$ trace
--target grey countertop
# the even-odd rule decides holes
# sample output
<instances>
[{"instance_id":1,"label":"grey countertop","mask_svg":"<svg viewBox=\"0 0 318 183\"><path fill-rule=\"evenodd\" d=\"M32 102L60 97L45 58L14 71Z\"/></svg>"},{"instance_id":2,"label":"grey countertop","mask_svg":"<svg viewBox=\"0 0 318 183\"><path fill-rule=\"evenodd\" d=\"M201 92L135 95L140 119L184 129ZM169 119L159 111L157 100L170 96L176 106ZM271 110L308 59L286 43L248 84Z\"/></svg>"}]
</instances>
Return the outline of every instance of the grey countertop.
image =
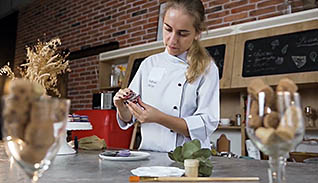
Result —
<instances>
[{"instance_id":1,"label":"grey countertop","mask_svg":"<svg viewBox=\"0 0 318 183\"><path fill-rule=\"evenodd\" d=\"M102 151L78 151L80 152L74 155L61 155L57 156L49 170L44 173L39 182L42 183L84 183L88 182L93 183L107 183L105 182L119 183L128 182L129 177L131 174L130 170L143 166L179 166L169 159L166 153L150 152L151 155L149 159L134 161L112 161L99 159L98 154ZM267 168L267 162L258 160L234 159L235 158L230 159L221 157L213 157L212 162L214 166L212 176L217 177L244 177L255 176L260 177L260 183L268 183ZM287 176L287 183L313 183L318 182L318 164L290 163L289 161L286 168ZM28 183L30 182L22 171L15 165L10 165L9 161L3 147L0 142L0 183Z\"/></svg>"}]
</instances>

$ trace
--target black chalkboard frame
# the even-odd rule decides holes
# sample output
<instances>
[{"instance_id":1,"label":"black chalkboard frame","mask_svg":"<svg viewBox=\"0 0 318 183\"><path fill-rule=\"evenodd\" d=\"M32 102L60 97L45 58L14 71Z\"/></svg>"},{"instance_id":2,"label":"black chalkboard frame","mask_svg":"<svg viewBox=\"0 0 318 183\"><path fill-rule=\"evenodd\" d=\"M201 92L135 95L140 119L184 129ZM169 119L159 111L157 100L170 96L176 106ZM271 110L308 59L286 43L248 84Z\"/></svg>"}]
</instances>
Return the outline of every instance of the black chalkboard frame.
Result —
<instances>
[{"instance_id":1,"label":"black chalkboard frame","mask_svg":"<svg viewBox=\"0 0 318 183\"><path fill-rule=\"evenodd\" d=\"M287 77L287 78L292 79L295 83L300 84L313 84L318 83L318 71L308 72L303 72L283 74L268 75L249 77L243 77L242 75L244 59L244 50L246 41L251 40L269 37L289 34L290 33L295 33L310 30L318 29L318 20L312 20L308 21L296 23L280 26L259 30L237 34L235 43L236 47L235 56L234 54L233 71L231 84L231 88L243 88L247 87L252 80L256 78L262 78L267 84L272 85L277 85L280 79Z\"/></svg>"},{"instance_id":2,"label":"black chalkboard frame","mask_svg":"<svg viewBox=\"0 0 318 183\"><path fill-rule=\"evenodd\" d=\"M202 46L207 47L217 46L220 45L225 45L225 52L222 78L220 80L220 88L223 89L229 89L230 87L232 75L233 58L235 49L234 45L235 41L235 36L233 35L227 35L229 36L215 37L214 37L202 40Z\"/></svg>"}]
</instances>

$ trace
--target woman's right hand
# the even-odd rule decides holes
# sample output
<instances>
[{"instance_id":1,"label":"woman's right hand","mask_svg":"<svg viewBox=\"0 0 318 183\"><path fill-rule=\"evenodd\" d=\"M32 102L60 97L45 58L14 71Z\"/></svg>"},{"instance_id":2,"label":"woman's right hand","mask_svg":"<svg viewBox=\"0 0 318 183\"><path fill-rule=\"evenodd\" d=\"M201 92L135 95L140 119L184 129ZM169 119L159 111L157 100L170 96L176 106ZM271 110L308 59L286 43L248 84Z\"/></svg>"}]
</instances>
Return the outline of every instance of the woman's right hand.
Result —
<instances>
[{"instance_id":1,"label":"woman's right hand","mask_svg":"<svg viewBox=\"0 0 318 183\"><path fill-rule=\"evenodd\" d=\"M121 108L122 109L124 107L126 107L124 103L125 102L125 98L129 95L130 92L133 92L128 88L123 88L125 89L120 89L115 95L113 98L113 102L115 107L117 108Z\"/></svg>"},{"instance_id":2,"label":"woman's right hand","mask_svg":"<svg viewBox=\"0 0 318 183\"><path fill-rule=\"evenodd\" d=\"M126 89L121 89L117 92L113 98L113 101L114 105L117 109L118 114L120 119L124 121L125 122L130 122L132 118L132 115L129 110L125 103L126 102L125 99L130 94L128 93L133 92L128 88L124 88Z\"/></svg>"}]
</instances>

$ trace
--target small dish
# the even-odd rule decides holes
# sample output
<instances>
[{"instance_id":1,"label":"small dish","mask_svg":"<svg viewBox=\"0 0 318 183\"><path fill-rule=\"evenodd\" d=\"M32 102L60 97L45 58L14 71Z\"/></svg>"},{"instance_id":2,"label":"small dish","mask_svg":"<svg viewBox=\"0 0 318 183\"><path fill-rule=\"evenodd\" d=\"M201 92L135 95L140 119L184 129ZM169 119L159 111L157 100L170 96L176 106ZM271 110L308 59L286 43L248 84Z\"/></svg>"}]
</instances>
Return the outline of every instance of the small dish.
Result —
<instances>
[{"instance_id":1,"label":"small dish","mask_svg":"<svg viewBox=\"0 0 318 183\"><path fill-rule=\"evenodd\" d=\"M158 177L178 177L182 176L185 172L185 171L186 170L175 167L157 166L152 166L148 167L141 167L131 170L131 173L137 176Z\"/></svg>"},{"instance_id":2,"label":"small dish","mask_svg":"<svg viewBox=\"0 0 318 183\"><path fill-rule=\"evenodd\" d=\"M146 152L136 151L130 151L130 155L128 157L124 157L109 155L110 156L106 155L105 155L102 153L99 154L99 158L103 159L103 160L120 161L131 161L147 159L149 156L150 158L150 154Z\"/></svg>"}]
</instances>

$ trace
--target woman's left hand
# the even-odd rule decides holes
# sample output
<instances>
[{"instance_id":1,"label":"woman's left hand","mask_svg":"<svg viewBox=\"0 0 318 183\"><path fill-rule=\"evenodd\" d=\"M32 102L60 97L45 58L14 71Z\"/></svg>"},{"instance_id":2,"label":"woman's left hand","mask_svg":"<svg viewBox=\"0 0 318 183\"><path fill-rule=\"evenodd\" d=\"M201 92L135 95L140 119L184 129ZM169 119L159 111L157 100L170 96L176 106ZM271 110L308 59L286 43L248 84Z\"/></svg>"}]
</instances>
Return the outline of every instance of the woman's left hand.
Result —
<instances>
[{"instance_id":1,"label":"woman's left hand","mask_svg":"<svg viewBox=\"0 0 318 183\"><path fill-rule=\"evenodd\" d=\"M141 123L156 123L164 126L176 132L184 135L188 138L190 136L186 122L183 118L180 118L168 115L157 109L156 108L142 102L140 98L139 97L137 103L132 102L128 101L128 104L126 104L131 114L133 114L137 120Z\"/></svg>"},{"instance_id":2,"label":"woman's left hand","mask_svg":"<svg viewBox=\"0 0 318 183\"><path fill-rule=\"evenodd\" d=\"M162 112L155 108L147 104L143 103L141 99L139 97L138 99L138 103L136 104L132 102L128 102L127 106L130 111L136 118L140 123L155 122L157 122L162 114Z\"/></svg>"}]
</instances>

